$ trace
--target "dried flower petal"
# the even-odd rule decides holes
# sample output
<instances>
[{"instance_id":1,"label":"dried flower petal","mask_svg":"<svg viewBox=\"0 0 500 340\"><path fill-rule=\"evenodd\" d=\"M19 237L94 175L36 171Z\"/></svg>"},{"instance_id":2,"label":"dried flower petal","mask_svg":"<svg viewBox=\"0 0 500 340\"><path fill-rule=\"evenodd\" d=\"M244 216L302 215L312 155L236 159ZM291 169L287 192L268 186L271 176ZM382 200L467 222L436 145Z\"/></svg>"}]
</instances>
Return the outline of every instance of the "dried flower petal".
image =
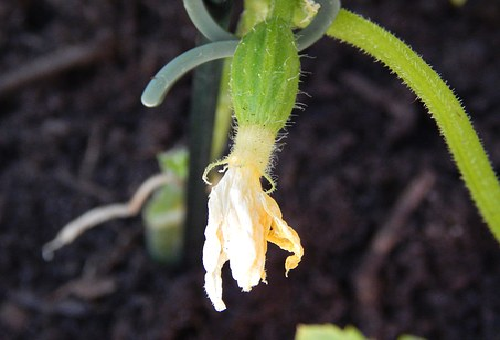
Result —
<instances>
[{"instance_id":1,"label":"dried flower petal","mask_svg":"<svg viewBox=\"0 0 500 340\"><path fill-rule=\"evenodd\" d=\"M222 287L221 270L224 263L229 259L232 274L238 285L244 291L249 291L262 280L266 280L265 265L265 256L267 249L267 241L273 242L281 248L295 253L287 258L285 266L287 272L297 266L303 253L298 235L282 218L281 212L275 200L263 191L259 180L260 174L258 170L251 166L236 166L229 164L228 169L219 183L213 187L209 201L209 220L205 232L206 241L203 250L203 263L206 271L205 278L205 289L216 310L221 311L225 309L225 305L222 299Z\"/></svg>"}]
</instances>

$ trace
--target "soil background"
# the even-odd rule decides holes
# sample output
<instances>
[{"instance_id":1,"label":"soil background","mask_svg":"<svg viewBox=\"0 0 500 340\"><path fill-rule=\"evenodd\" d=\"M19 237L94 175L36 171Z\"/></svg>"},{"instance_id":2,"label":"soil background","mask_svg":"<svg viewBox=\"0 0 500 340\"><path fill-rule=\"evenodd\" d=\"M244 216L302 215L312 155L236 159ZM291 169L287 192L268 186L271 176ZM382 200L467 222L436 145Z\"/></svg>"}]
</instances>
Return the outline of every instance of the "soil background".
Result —
<instances>
[{"instance_id":1,"label":"soil background","mask_svg":"<svg viewBox=\"0 0 500 340\"><path fill-rule=\"evenodd\" d=\"M191 77L184 78L174 87L162 106L151 110L140 105L139 96L151 76L165 63L194 45L197 35L179 1L142 0L85 1L69 0L5 0L0 3L0 86L0 111L0 339L292 339L298 323L330 323L358 326L366 335L379 339L393 339L404 332L434 339L500 339L500 249L476 211L432 119L420 103L389 71L354 49L326 37L306 51L311 58L302 58L302 69L311 73L304 77L300 89L310 94L298 97L308 108L295 114L275 169L279 188L274 195L288 223L298 231L306 252L302 262L286 279L283 274L286 253L270 245L267 260L268 285L260 284L250 293L241 293L225 267L224 296L228 310L217 314L204 294L201 260L197 267L168 268L150 260L144 245L144 232L140 218L112 222L89 232L59 252L51 263L41 259L41 248L66 223L92 207L127 200L143 180L158 171L155 154L187 142ZM458 9L445 0L411 1L345 1L344 6L376 21L413 46L446 80L462 98L498 173L500 166L500 1L472 0ZM48 64L56 67L24 78L20 72L30 65L38 71Z\"/></svg>"}]
</instances>

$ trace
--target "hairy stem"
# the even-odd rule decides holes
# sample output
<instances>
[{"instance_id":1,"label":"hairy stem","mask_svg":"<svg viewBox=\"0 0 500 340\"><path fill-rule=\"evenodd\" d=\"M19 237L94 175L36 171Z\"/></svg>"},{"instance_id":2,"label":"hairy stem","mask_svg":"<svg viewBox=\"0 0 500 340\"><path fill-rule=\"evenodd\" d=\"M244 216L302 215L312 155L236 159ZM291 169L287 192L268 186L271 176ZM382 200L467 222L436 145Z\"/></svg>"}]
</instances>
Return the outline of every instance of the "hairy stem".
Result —
<instances>
[{"instance_id":1,"label":"hairy stem","mask_svg":"<svg viewBox=\"0 0 500 340\"><path fill-rule=\"evenodd\" d=\"M494 236L500 243L500 185L477 135L464 109L457 98L435 71L407 45L387 31L372 22L346 10L342 9L337 18L327 31L327 35L352 45L367 53L391 69L421 99L438 125L439 130L443 136L475 203Z\"/></svg>"}]
</instances>

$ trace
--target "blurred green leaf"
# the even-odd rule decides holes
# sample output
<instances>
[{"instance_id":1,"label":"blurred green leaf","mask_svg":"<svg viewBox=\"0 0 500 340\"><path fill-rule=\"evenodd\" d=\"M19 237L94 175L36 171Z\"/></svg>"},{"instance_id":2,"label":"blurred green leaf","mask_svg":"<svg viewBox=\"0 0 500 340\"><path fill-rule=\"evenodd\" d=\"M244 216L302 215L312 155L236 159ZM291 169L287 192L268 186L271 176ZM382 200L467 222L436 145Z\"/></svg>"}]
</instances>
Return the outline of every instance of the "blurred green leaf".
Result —
<instances>
[{"instance_id":1,"label":"blurred green leaf","mask_svg":"<svg viewBox=\"0 0 500 340\"><path fill-rule=\"evenodd\" d=\"M401 335L396 339L401 340L426 340L425 338L417 336L405 334L403 335Z\"/></svg>"},{"instance_id":2,"label":"blurred green leaf","mask_svg":"<svg viewBox=\"0 0 500 340\"><path fill-rule=\"evenodd\" d=\"M343 329L337 326L331 324L315 325L307 325L301 324L297 326L297 331L295 340L364 340L366 339L360 331L356 328L352 326L347 326Z\"/></svg>"},{"instance_id":3,"label":"blurred green leaf","mask_svg":"<svg viewBox=\"0 0 500 340\"><path fill-rule=\"evenodd\" d=\"M189 154L186 148L182 147L158 154L157 158L162 172L171 172L176 176L183 181L187 178L188 173L189 159Z\"/></svg>"},{"instance_id":4,"label":"blurred green leaf","mask_svg":"<svg viewBox=\"0 0 500 340\"><path fill-rule=\"evenodd\" d=\"M185 184L188 174L188 152L186 148L179 148L158 155L158 159L162 172L170 172L177 180L159 190L149 201L143 211L143 217L146 228L146 241L148 250L152 258L160 262L168 264L174 264L179 262L182 255L183 233L183 228L185 216Z\"/></svg>"}]
</instances>

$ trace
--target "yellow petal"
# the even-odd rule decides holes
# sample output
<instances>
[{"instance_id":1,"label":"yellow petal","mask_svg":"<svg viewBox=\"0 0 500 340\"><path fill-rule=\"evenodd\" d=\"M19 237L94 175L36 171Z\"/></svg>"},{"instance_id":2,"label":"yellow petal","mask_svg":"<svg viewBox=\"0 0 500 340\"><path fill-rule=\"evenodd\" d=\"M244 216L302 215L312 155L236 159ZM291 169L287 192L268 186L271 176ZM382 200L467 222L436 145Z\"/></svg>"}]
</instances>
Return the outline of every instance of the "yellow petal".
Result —
<instances>
[{"instance_id":1,"label":"yellow petal","mask_svg":"<svg viewBox=\"0 0 500 340\"><path fill-rule=\"evenodd\" d=\"M300 239L296 231L290 227L288 225L282 218L282 215L278 205L274 199L267 195L266 194L263 201L265 210L273 219L272 225L267 236L267 240L279 246L280 248L294 253L294 255L288 256L285 263L286 275L287 277L289 270L297 267L304 253L304 250L300 243Z\"/></svg>"}]
</instances>

